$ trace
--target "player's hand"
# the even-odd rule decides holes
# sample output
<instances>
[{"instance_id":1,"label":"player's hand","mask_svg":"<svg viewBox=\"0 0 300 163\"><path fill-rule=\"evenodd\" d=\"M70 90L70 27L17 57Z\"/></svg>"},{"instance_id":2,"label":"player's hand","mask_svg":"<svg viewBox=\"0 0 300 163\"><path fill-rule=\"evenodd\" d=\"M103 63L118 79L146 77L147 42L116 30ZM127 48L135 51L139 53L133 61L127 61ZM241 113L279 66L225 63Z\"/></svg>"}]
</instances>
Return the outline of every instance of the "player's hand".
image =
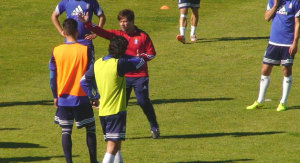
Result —
<instances>
[{"instance_id":1,"label":"player's hand","mask_svg":"<svg viewBox=\"0 0 300 163\"><path fill-rule=\"evenodd\" d=\"M63 30L60 32L61 37L62 36L65 37L65 34Z\"/></svg>"},{"instance_id":2,"label":"player's hand","mask_svg":"<svg viewBox=\"0 0 300 163\"><path fill-rule=\"evenodd\" d=\"M57 108L58 108L57 102L57 98L54 98L54 107Z\"/></svg>"},{"instance_id":3,"label":"player's hand","mask_svg":"<svg viewBox=\"0 0 300 163\"><path fill-rule=\"evenodd\" d=\"M92 40L96 38L98 36L95 34L86 34L85 37L86 40Z\"/></svg>"},{"instance_id":4,"label":"player's hand","mask_svg":"<svg viewBox=\"0 0 300 163\"><path fill-rule=\"evenodd\" d=\"M92 107L96 109L100 108L99 107L99 100L95 99L96 100L92 100L91 103Z\"/></svg>"},{"instance_id":5,"label":"player's hand","mask_svg":"<svg viewBox=\"0 0 300 163\"><path fill-rule=\"evenodd\" d=\"M85 14L79 14L77 17L80 22L85 23L89 22L89 16L88 12Z\"/></svg>"},{"instance_id":6,"label":"player's hand","mask_svg":"<svg viewBox=\"0 0 300 163\"><path fill-rule=\"evenodd\" d=\"M141 56L141 52L140 54L138 48L136 52L137 53L136 56L139 57Z\"/></svg>"},{"instance_id":7,"label":"player's hand","mask_svg":"<svg viewBox=\"0 0 300 163\"><path fill-rule=\"evenodd\" d=\"M289 52L290 56L294 57L297 52L297 44L292 44L289 49Z\"/></svg>"}]
</instances>

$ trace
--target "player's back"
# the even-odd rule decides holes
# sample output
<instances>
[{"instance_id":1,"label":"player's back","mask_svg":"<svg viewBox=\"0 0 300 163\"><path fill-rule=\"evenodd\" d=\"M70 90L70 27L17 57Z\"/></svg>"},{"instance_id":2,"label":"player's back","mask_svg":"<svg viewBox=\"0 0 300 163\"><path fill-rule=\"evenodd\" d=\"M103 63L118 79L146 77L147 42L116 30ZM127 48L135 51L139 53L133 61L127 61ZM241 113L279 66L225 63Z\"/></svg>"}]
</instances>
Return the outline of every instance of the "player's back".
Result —
<instances>
[{"instance_id":1,"label":"player's back","mask_svg":"<svg viewBox=\"0 0 300 163\"><path fill-rule=\"evenodd\" d=\"M104 116L116 114L121 111L125 111L126 109L126 95L125 78L118 75L117 67L118 65L118 59L113 58L105 59L101 58L95 62L94 67L94 71L96 79L96 81L100 96L101 96L100 101L100 107L99 116Z\"/></svg>"},{"instance_id":2,"label":"player's back","mask_svg":"<svg viewBox=\"0 0 300 163\"><path fill-rule=\"evenodd\" d=\"M78 43L73 43L69 44L63 44L54 48L53 52L53 56L55 60L57 73L57 85L58 97L61 97L66 95L77 96L86 96L86 95L80 86L80 80L86 71L88 63L88 61L87 46L82 45Z\"/></svg>"}]
</instances>

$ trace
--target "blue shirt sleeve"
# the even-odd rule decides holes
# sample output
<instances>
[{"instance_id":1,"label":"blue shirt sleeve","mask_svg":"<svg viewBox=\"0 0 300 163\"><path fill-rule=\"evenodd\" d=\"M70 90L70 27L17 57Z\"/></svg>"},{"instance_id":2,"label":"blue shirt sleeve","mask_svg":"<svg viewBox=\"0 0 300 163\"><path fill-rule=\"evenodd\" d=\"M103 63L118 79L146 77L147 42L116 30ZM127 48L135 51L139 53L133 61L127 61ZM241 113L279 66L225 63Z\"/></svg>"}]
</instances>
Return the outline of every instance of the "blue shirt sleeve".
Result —
<instances>
[{"instance_id":1,"label":"blue shirt sleeve","mask_svg":"<svg viewBox=\"0 0 300 163\"><path fill-rule=\"evenodd\" d=\"M139 69L145 65L145 60L142 58L137 57L133 57L129 58L130 57L125 57L123 58L119 58L118 61L118 68L117 66L118 75L123 77L125 74L125 73L137 70L138 69Z\"/></svg>"},{"instance_id":2,"label":"blue shirt sleeve","mask_svg":"<svg viewBox=\"0 0 300 163\"><path fill-rule=\"evenodd\" d=\"M300 2L298 1L296 1L295 4L295 17L300 17Z\"/></svg>"},{"instance_id":3,"label":"blue shirt sleeve","mask_svg":"<svg viewBox=\"0 0 300 163\"><path fill-rule=\"evenodd\" d=\"M98 93L95 79L94 70L93 64L92 64L84 75L81 79L80 84L85 93L87 94L90 99L99 99L99 93Z\"/></svg>"},{"instance_id":4,"label":"blue shirt sleeve","mask_svg":"<svg viewBox=\"0 0 300 163\"><path fill-rule=\"evenodd\" d=\"M95 15L99 17L101 15L104 13L98 2L96 0L92 2L95 2L93 3L92 4L92 10Z\"/></svg>"},{"instance_id":5,"label":"blue shirt sleeve","mask_svg":"<svg viewBox=\"0 0 300 163\"><path fill-rule=\"evenodd\" d=\"M274 5L273 2L274 4L273 0L268 0L268 2L266 10L270 10L273 6Z\"/></svg>"},{"instance_id":6,"label":"blue shirt sleeve","mask_svg":"<svg viewBox=\"0 0 300 163\"><path fill-rule=\"evenodd\" d=\"M88 59L87 72L89 70L94 63L94 57L92 53L92 51L88 45L87 55L88 53Z\"/></svg>"},{"instance_id":7,"label":"blue shirt sleeve","mask_svg":"<svg viewBox=\"0 0 300 163\"><path fill-rule=\"evenodd\" d=\"M65 2L66 4L65 0L63 0L59 2L55 9L55 12L59 15L61 15L65 10Z\"/></svg>"},{"instance_id":8,"label":"blue shirt sleeve","mask_svg":"<svg viewBox=\"0 0 300 163\"><path fill-rule=\"evenodd\" d=\"M53 98L57 98L57 86L56 71L56 67L55 60L52 53L49 63L50 77L50 87L52 92Z\"/></svg>"}]
</instances>

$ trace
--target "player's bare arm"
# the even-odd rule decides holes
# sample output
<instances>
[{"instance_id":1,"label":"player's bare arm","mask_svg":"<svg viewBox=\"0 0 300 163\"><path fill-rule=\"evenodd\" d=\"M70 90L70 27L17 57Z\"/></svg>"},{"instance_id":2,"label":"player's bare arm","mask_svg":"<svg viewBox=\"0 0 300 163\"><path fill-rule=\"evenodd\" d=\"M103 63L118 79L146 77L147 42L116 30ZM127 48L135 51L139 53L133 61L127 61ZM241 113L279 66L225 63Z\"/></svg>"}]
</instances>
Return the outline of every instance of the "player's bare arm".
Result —
<instances>
[{"instance_id":1,"label":"player's bare arm","mask_svg":"<svg viewBox=\"0 0 300 163\"><path fill-rule=\"evenodd\" d=\"M51 19L53 24L60 34L60 35L64 37L64 33L62 28L60 24L58 19L59 15L54 11L52 14Z\"/></svg>"},{"instance_id":2,"label":"player's bare arm","mask_svg":"<svg viewBox=\"0 0 300 163\"><path fill-rule=\"evenodd\" d=\"M278 7L281 0L274 0L274 4L271 9L266 11L265 14L265 20L269 22L274 16L276 12Z\"/></svg>"},{"instance_id":3,"label":"player's bare arm","mask_svg":"<svg viewBox=\"0 0 300 163\"><path fill-rule=\"evenodd\" d=\"M299 23L300 19L299 17L296 17L295 20L295 26L294 35L294 39L292 44L289 50L289 52L291 56L295 56L297 52L298 46L299 35L300 21Z\"/></svg>"}]
</instances>

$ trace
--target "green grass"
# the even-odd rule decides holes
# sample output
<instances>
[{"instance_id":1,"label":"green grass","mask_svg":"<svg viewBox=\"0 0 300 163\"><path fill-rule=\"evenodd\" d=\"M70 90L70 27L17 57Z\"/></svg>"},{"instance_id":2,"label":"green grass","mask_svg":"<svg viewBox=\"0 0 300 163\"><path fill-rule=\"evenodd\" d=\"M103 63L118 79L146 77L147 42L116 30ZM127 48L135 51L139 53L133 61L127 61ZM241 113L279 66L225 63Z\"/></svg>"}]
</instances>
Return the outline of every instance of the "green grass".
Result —
<instances>
[{"instance_id":1,"label":"green grass","mask_svg":"<svg viewBox=\"0 0 300 163\"><path fill-rule=\"evenodd\" d=\"M299 121L300 106L299 101L300 69L296 58L294 68L293 83L288 102L288 111L279 113L275 110L281 95L281 87L282 75L280 67L274 68L266 98L272 100L265 103L268 109L248 111L244 108L256 99L260 74L261 60L266 47L270 24L264 21L263 17L266 5L266 1L256 0L247 1L243 0L209 0L201 2L199 25L197 31L199 39L196 43L183 45L176 41L175 37L178 32L178 11L176 1L172 0L159 1L135 0L126 1L116 0L101 0L100 4L103 8L107 17L105 28L110 29L119 29L116 17L119 10L126 8L132 8L136 14L136 25L147 32L153 40L157 53L157 57L149 63L150 75L150 96L155 108L161 131L161 138L157 140L150 139L149 125L140 108L135 104L136 100L132 98L128 108L127 139L122 145L124 161L130 163L154 162L163 163L180 163L213 162L217 163L240 162L300 162L300 148L298 144L300 136ZM60 128L53 124L55 109L52 105L52 98L49 86L48 61L53 47L60 44L63 40L51 23L50 16L55 6L58 1L46 1L28 0L24 1L10 0L2 0L0 4L0 62L1 66L0 85L0 162L48 162L59 163L64 162L63 154L60 143ZM73 130L73 146L74 162L83 163L89 162L85 138L85 130ZM94 42L96 53L96 59L106 55L108 42L98 37ZM105 144L98 118L97 123L98 157L101 161L105 151ZM169 5L171 10L158 10L161 5Z\"/></svg>"}]
</instances>

